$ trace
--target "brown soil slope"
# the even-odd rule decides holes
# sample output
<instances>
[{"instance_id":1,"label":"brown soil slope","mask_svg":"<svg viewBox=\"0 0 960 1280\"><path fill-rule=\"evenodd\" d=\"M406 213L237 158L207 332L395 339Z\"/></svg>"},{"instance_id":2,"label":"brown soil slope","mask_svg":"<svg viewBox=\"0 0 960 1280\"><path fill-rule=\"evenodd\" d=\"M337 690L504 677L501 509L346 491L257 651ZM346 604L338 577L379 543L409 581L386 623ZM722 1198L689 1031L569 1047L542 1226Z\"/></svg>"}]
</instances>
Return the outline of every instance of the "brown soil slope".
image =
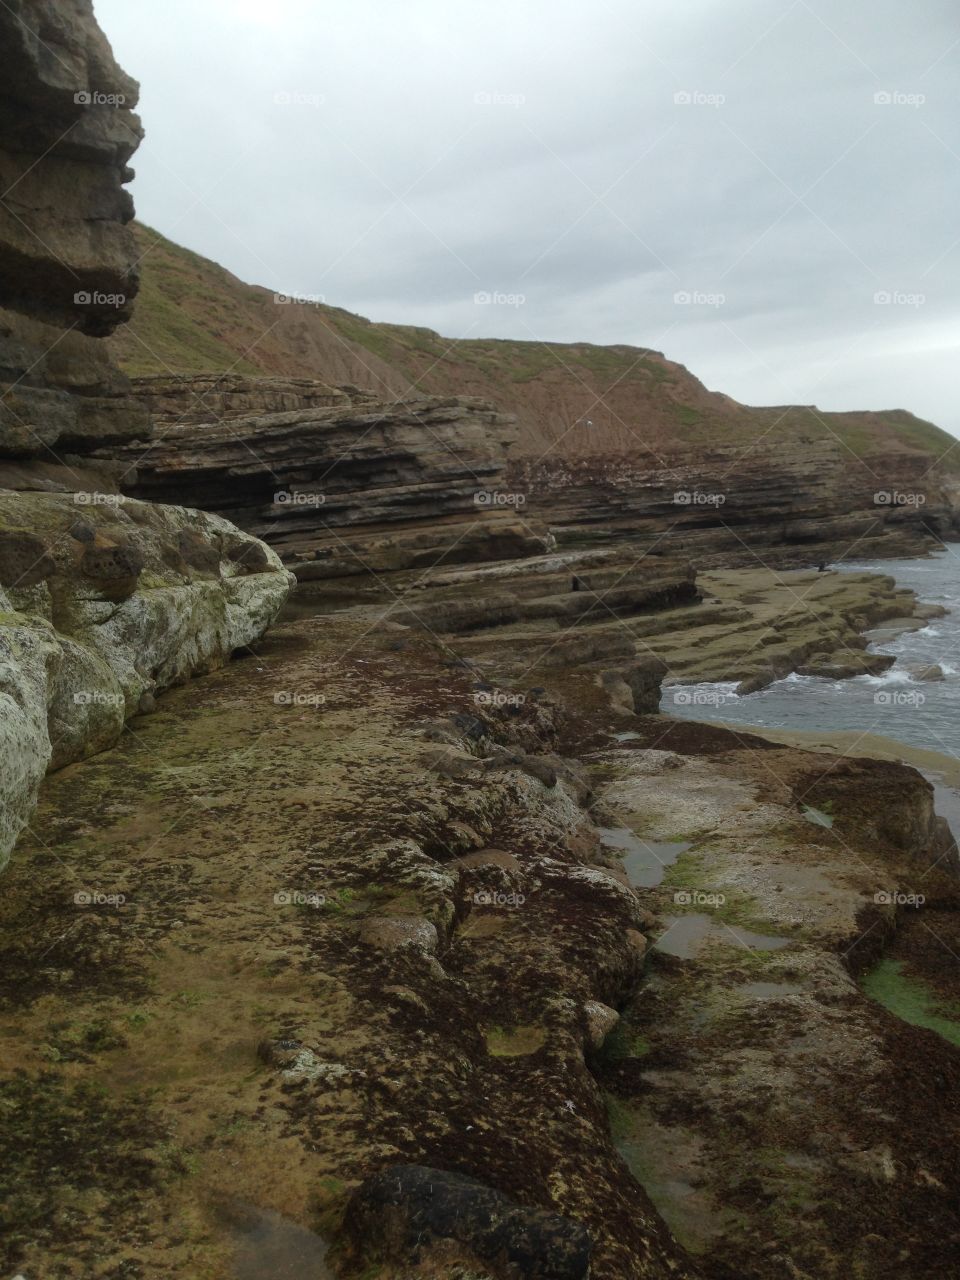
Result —
<instances>
[{"instance_id":1,"label":"brown soil slope","mask_svg":"<svg viewBox=\"0 0 960 1280\"><path fill-rule=\"evenodd\" d=\"M135 317L109 341L115 356L130 374L225 372L303 376L367 387L393 399L414 388L433 394L478 395L519 416L518 454L535 456L562 440L561 456L625 454L644 457L696 445L748 445L762 439L764 449L811 440L838 439L855 456L917 451L937 460L956 444L952 436L904 411L829 414L811 406L748 407L704 387L688 370L657 353L625 345L560 344L490 339L451 340L425 328L376 323L333 306L277 303L273 291L244 283L214 263L174 244L142 224L136 230L141 252L142 285ZM943 462L945 469L960 469L960 450L954 449Z\"/></svg>"}]
</instances>

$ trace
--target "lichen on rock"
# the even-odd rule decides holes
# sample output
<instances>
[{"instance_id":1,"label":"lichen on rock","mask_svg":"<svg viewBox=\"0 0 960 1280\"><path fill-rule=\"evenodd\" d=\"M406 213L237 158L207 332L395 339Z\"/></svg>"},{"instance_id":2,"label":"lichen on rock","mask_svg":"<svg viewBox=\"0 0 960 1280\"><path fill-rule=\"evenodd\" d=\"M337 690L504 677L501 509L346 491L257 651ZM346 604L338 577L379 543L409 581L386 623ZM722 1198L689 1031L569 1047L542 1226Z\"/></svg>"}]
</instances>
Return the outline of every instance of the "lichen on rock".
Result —
<instances>
[{"instance_id":1,"label":"lichen on rock","mask_svg":"<svg viewBox=\"0 0 960 1280\"><path fill-rule=\"evenodd\" d=\"M285 602L293 580L270 549L245 537L223 518L185 509L128 502L77 506L76 495L0 492L0 757L5 762L0 791L0 863L5 862L32 809L39 784L47 770L105 749L117 739L127 718L138 712L145 697L221 665L237 650L258 640ZM205 571L171 567L170 546L186 535L206 552ZM241 542L256 548L260 571L249 573L236 551ZM78 539L77 510L84 512L82 539Z\"/></svg>"}]
</instances>

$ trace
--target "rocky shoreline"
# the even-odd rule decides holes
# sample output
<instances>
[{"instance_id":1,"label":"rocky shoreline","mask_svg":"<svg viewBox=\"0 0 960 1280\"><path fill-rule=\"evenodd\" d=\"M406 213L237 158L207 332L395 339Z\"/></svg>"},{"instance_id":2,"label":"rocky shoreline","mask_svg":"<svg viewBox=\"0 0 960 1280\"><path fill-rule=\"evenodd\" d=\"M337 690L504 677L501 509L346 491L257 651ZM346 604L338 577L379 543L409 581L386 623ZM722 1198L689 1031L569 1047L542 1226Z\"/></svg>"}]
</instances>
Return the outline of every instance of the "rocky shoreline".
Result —
<instances>
[{"instance_id":1,"label":"rocky shoreline","mask_svg":"<svg viewBox=\"0 0 960 1280\"><path fill-rule=\"evenodd\" d=\"M537 689L483 681L420 629L341 614L279 625L246 660L168 693L109 750L50 775L35 819L0 885L4 943L3 1030L18 1163L9 1167L16 1214L6 1262L28 1274L228 1274L246 1204L312 1230L336 1274L587 1276L576 1222L588 1231L591 1276L744 1275L900 1275L935 1265L957 1237L920 1238L916 1221L951 1221L955 1136L923 1099L958 1072L953 1050L932 1033L905 1026L860 993L855 976L895 938L903 909L877 902L878 892L910 894L921 879L931 911L957 908L956 851L921 776L899 764L828 758L719 728L612 708L611 680L542 665ZM629 830L642 848L686 845L657 886L631 884L630 859L602 840L608 830ZM418 1201L411 1167L459 1171L480 1184L452 1187L458 1229ZM489 1255L490 1214L511 1224L497 1240L529 1240L537 1210L542 1272ZM374 1228L380 1170L398 1169L391 1230ZM682 957L666 950L684 917L702 931ZM499 1208L482 1199L489 1186L508 1198ZM907 1055L912 1088L898 1079Z\"/></svg>"},{"instance_id":2,"label":"rocky shoreline","mask_svg":"<svg viewBox=\"0 0 960 1280\"><path fill-rule=\"evenodd\" d=\"M934 616L888 576L813 570L831 558L925 552L960 526L948 437L909 415L749 409L706 389L661 355L576 346L623 411L655 431L655 466L617 432L588 437L536 344L463 344L448 362L429 332L335 316L354 336L306 340L293 305L277 330L310 366L233 370L156 371L132 383L112 361L104 337L128 352L144 244L133 229L129 161L141 136L135 83L118 68L87 0L13 0L2 7L0 259L0 865L0 1139L1 1265L12 1274L68 1280L262 1280L279 1275L356 1280L898 1280L950 1274L960 1237L957 984L930 941L958 945L958 849L922 774L898 761L834 754L664 714L698 681L733 681L744 696L792 672L840 678L885 670L893 658L866 651L870 629L896 630ZM898 1013L924 982L934 1003ZM488 398L499 368L508 413ZM178 289L204 261L174 268ZM375 392L346 381L367 368ZM362 359L372 331L384 358ZM581 416L596 388L579 386Z\"/></svg>"}]
</instances>

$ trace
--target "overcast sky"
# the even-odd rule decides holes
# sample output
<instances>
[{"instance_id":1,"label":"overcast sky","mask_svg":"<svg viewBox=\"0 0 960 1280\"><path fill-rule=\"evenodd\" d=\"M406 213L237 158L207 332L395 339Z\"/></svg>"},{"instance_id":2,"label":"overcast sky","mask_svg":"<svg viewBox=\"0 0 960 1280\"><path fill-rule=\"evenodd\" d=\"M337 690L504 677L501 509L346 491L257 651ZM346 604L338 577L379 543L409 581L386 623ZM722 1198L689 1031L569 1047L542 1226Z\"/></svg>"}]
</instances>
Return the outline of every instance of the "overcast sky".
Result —
<instances>
[{"instance_id":1,"label":"overcast sky","mask_svg":"<svg viewBox=\"0 0 960 1280\"><path fill-rule=\"evenodd\" d=\"M326 300L376 319L426 325L446 335L634 344L658 349L689 366L707 385L751 404L816 403L825 409L905 407L960 435L960 218L960 10L956 0L844 0L356 0L95 0L97 14L124 68L140 80L147 138L138 155L134 193L140 218L251 282Z\"/></svg>"}]
</instances>

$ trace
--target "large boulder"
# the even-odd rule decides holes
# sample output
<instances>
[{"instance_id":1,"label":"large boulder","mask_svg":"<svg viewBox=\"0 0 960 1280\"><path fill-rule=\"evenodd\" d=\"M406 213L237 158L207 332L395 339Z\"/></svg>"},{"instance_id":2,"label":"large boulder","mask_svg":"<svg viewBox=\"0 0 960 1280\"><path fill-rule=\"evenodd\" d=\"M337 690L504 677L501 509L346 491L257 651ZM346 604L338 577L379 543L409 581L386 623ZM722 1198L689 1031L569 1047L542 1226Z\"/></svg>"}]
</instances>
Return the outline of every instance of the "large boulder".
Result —
<instances>
[{"instance_id":1,"label":"large boulder","mask_svg":"<svg viewBox=\"0 0 960 1280\"><path fill-rule=\"evenodd\" d=\"M286 600L293 579L270 549L220 517L188 509L152 505L103 494L27 494L0 490L0 805L0 866L5 862L34 805L40 782L47 771L108 747L117 739L125 722L153 693L224 664L232 653L260 637Z\"/></svg>"}]
</instances>

